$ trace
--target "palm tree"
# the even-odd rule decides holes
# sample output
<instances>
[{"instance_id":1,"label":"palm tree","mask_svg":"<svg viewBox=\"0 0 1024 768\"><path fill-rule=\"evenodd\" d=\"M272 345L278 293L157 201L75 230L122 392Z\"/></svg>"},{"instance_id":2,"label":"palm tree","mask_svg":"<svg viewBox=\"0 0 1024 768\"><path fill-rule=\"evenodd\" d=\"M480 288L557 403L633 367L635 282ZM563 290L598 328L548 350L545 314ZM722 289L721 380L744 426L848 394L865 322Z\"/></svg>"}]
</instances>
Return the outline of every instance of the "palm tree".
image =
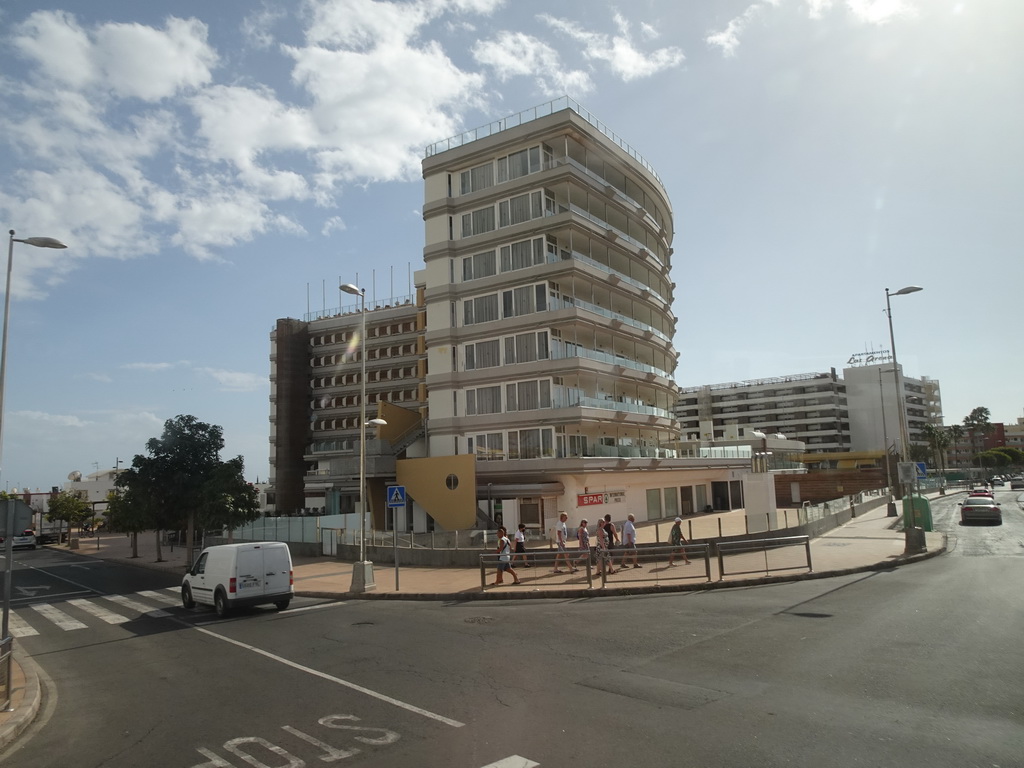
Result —
<instances>
[{"instance_id":1,"label":"palm tree","mask_svg":"<svg viewBox=\"0 0 1024 768\"><path fill-rule=\"evenodd\" d=\"M949 440L951 440L954 448L954 454L958 456L959 450L959 442L964 438L964 428L957 423L946 428L946 430Z\"/></svg>"},{"instance_id":2,"label":"palm tree","mask_svg":"<svg viewBox=\"0 0 1024 768\"><path fill-rule=\"evenodd\" d=\"M941 473L945 468L945 450L949 444L949 436L945 430L938 426L929 423L924 426L922 431L931 449L934 465Z\"/></svg>"}]
</instances>

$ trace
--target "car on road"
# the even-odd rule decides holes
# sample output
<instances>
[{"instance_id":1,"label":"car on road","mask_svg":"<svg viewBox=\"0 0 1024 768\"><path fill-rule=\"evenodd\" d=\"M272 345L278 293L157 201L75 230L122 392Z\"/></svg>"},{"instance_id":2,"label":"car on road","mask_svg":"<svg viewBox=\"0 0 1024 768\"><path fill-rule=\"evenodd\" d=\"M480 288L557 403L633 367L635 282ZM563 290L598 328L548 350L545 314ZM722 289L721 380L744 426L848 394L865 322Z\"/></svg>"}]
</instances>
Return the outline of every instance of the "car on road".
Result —
<instances>
[{"instance_id":1,"label":"car on road","mask_svg":"<svg viewBox=\"0 0 1024 768\"><path fill-rule=\"evenodd\" d=\"M989 480L990 485L994 487L997 486L1004 486L1005 484L1004 480L1001 477L995 476Z\"/></svg>"},{"instance_id":2,"label":"car on road","mask_svg":"<svg viewBox=\"0 0 1024 768\"><path fill-rule=\"evenodd\" d=\"M999 503L988 497L982 496L969 496L960 504L961 524L966 525L970 523L983 521L998 525L1002 525L1002 515Z\"/></svg>"},{"instance_id":3,"label":"car on road","mask_svg":"<svg viewBox=\"0 0 1024 768\"><path fill-rule=\"evenodd\" d=\"M14 549L23 548L36 549L37 543L36 537L34 531L30 530L26 530L21 533L17 534L12 537L12 545ZM5 538L0 535L0 544L5 543Z\"/></svg>"},{"instance_id":4,"label":"car on road","mask_svg":"<svg viewBox=\"0 0 1024 768\"><path fill-rule=\"evenodd\" d=\"M247 542L212 546L204 549L182 581L181 596L183 606L190 610L197 603L213 606L219 616L225 617L234 607L273 604L280 610L286 610L294 594L293 566L288 545L282 542Z\"/></svg>"},{"instance_id":5,"label":"car on road","mask_svg":"<svg viewBox=\"0 0 1024 768\"><path fill-rule=\"evenodd\" d=\"M1010 488L1013 490L1019 490L1024 489L1024 478L1015 478L1010 480Z\"/></svg>"},{"instance_id":6,"label":"car on road","mask_svg":"<svg viewBox=\"0 0 1024 768\"><path fill-rule=\"evenodd\" d=\"M987 489L983 488L975 488L968 492L968 497L986 497L990 499L994 498L994 494Z\"/></svg>"}]
</instances>

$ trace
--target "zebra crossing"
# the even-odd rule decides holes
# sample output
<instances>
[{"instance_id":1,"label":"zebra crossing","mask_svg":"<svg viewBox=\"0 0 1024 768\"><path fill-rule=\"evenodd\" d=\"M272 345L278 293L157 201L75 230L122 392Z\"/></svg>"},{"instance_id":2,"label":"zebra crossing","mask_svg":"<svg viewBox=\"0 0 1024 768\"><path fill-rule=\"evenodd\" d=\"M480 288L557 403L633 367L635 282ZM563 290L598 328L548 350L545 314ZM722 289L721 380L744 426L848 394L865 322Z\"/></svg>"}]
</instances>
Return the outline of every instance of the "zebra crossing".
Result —
<instances>
[{"instance_id":1,"label":"zebra crossing","mask_svg":"<svg viewBox=\"0 0 1024 768\"><path fill-rule=\"evenodd\" d=\"M160 591L146 590L127 595L106 595L89 598L77 598L54 603L37 603L12 611L9 617L9 630L14 637L21 638L41 635L41 631L49 632L55 630L70 632L86 629L98 622L108 625L120 625L144 616L156 618L167 617L173 614L164 607L180 606L179 587L171 587Z\"/></svg>"}]
</instances>

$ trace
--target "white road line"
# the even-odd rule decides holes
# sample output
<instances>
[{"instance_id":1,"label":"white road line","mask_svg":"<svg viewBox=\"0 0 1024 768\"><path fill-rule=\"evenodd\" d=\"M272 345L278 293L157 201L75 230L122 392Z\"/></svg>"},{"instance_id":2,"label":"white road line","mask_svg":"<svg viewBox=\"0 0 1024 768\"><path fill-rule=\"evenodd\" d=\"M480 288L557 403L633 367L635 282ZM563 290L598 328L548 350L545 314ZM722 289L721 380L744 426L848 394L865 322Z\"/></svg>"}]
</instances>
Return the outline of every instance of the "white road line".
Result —
<instances>
[{"instance_id":1,"label":"white road line","mask_svg":"<svg viewBox=\"0 0 1024 768\"><path fill-rule=\"evenodd\" d=\"M367 695L406 710L457 728L466 725L460 722L412 705L342 679L294 662L264 650L200 627L194 627L195 630L234 645L253 652L266 658Z\"/></svg>"},{"instance_id":2,"label":"white road line","mask_svg":"<svg viewBox=\"0 0 1024 768\"><path fill-rule=\"evenodd\" d=\"M135 611L143 615L153 617L166 617L171 615L167 612L159 609L154 609L150 606L131 599L126 596L120 595L106 595L104 598Z\"/></svg>"},{"instance_id":3,"label":"white road line","mask_svg":"<svg viewBox=\"0 0 1024 768\"><path fill-rule=\"evenodd\" d=\"M515 755L492 763L481 768L535 768L541 764L519 756Z\"/></svg>"},{"instance_id":4,"label":"white road line","mask_svg":"<svg viewBox=\"0 0 1024 768\"><path fill-rule=\"evenodd\" d=\"M66 602L104 621L109 624L121 624L129 621L128 617L115 613L84 599L74 599Z\"/></svg>"},{"instance_id":5,"label":"white road line","mask_svg":"<svg viewBox=\"0 0 1024 768\"><path fill-rule=\"evenodd\" d=\"M38 631L29 625L15 613L11 612L9 615L9 631L15 637L24 637L38 635Z\"/></svg>"},{"instance_id":6,"label":"white road line","mask_svg":"<svg viewBox=\"0 0 1024 768\"><path fill-rule=\"evenodd\" d=\"M47 604L37 604L30 607L63 630L70 631L87 628L87 625L75 619L51 605Z\"/></svg>"},{"instance_id":7,"label":"white road line","mask_svg":"<svg viewBox=\"0 0 1024 768\"><path fill-rule=\"evenodd\" d=\"M140 591L135 594L156 600L159 602L175 606L180 604L180 599L176 599L164 594L154 591Z\"/></svg>"}]
</instances>

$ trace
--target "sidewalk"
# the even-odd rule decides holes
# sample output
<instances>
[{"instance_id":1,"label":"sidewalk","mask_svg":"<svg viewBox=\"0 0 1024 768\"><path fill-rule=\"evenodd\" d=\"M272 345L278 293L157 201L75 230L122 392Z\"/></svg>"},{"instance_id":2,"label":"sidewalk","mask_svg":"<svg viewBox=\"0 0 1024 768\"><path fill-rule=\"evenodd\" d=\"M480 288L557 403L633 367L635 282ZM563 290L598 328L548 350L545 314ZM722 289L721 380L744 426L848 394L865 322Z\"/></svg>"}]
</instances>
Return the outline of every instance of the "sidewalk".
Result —
<instances>
[{"instance_id":1,"label":"sidewalk","mask_svg":"<svg viewBox=\"0 0 1024 768\"><path fill-rule=\"evenodd\" d=\"M349 593L353 564L327 558L293 558L295 595L334 599L385 599L430 600L570 598L704 590L827 577L888 568L938 555L946 550L944 533L925 533L927 552L904 558L904 533L890 529L896 519L887 517L884 504L809 542L813 571L796 568L766 575L756 561L764 562L766 556L759 554L752 558L748 573L719 575L717 562L713 557L709 563L710 579L703 558L691 551L692 564L668 568L666 554L641 556L642 569L629 568L609 576L604 589L594 568L594 588L590 589L583 569L576 573L552 574L550 564L555 553L540 541L528 552L539 561L534 568L516 567L523 584L516 586L509 580L502 586L489 586L494 579L494 568L486 570L487 589L482 589L480 568L403 567L399 550L398 588L394 564L375 565L375 589L362 594ZM162 562L156 562L155 533L139 535L138 558L132 558L130 540L124 535L101 535L81 540L77 555L172 572L180 577L187 569L185 547L162 547ZM41 701L40 685L34 664L16 651L12 671L12 711L0 712L0 751L32 723ZM709 526L727 536L743 535L746 527L742 510L693 518L692 531L697 538L713 535L705 530ZM638 541L641 545L666 542L672 522L638 525ZM787 556L795 565L803 562L803 548L791 548ZM684 522L686 536L691 527Z\"/></svg>"}]
</instances>

